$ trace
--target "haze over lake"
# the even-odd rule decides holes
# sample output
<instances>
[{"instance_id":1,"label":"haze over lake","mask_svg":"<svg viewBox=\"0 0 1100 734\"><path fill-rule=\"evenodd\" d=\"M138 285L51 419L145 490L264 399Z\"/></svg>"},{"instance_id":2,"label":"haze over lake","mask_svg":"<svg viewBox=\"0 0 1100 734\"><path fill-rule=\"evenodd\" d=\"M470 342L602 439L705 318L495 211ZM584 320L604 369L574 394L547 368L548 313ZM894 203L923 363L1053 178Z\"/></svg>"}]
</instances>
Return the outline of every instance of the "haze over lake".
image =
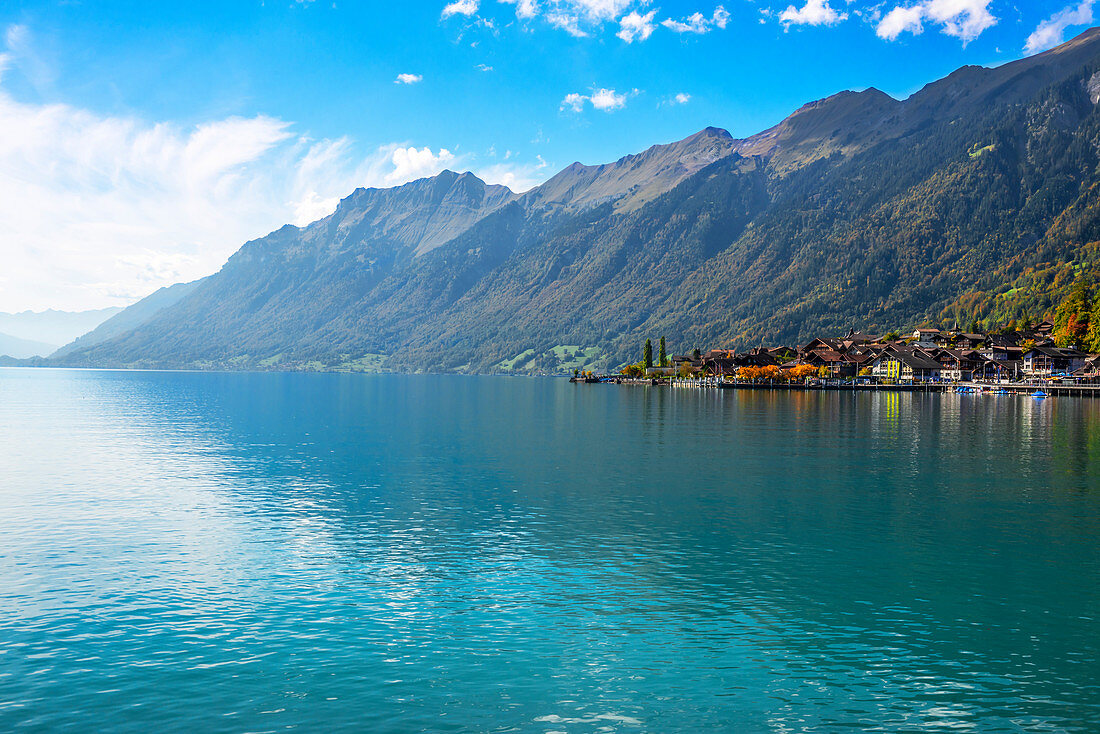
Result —
<instances>
[{"instance_id":1,"label":"haze over lake","mask_svg":"<svg viewBox=\"0 0 1100 734\"><path fill-rule=\"evenodd\" d=\"M1098 731L1100 721L1100 400L1003 396L674 390L569 384L561 379L395 376L0 370L0 730L67 731L708 731Z\"/></svg>"}]
</instances>

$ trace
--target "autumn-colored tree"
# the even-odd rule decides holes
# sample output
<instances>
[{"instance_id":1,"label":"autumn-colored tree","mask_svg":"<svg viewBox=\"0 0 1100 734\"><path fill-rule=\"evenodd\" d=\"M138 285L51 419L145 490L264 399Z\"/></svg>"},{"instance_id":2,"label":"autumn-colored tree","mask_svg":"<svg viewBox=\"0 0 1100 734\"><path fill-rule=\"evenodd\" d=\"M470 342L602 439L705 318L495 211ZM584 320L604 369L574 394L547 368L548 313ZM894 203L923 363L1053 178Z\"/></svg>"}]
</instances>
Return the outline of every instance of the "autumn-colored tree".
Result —
<instances>
[{"instance_id":1,"label":"autumn-colored tree","mask_svg":"<svg viewBox=\"0 0 1100 734\"><path fill-rule=\"evenodd\" d=\"M1100 352L1100 291L1098 291L1094 300L1087 329L1082 348L1090 352Z\"/></svg>"},{"instance_id":2,"label":"autumn-colored tree","mask_svg":"<svg viewBox=\"0 0 1100 734\"><path fill-rule=\"evenodd\" d=\"M1055 313L1053 339L1060 348L1074 345L1083 346L1089 331L1090 316L1093 309L1091 294L1091 282L1087 276L1080 276L1074 282L1070 291L1058 306Z\"/></svg>"},{"instance_id":3,"label":"autumn-colored tree","mask_svg":"<svg viewBox=\"0 0 1100 734\"><path fill-rule=\"evenodd\" d=\"M640 377L644 375L645 371L640 365L634 364L625 366L620 374L630 377Z\"/></svg>"},{"instance_id":4,"label":"autumn-colored tree","mask_svg":"<svg viewBox=\"0 0 1100 734\"><path fill-rule=\"evenodd\" d=\"M817 370L813 365L805 364L801 364L787 371L792 379L802 379L814 375Z\"/></svg>"},{"instance_id":5,"label":"autumn-colored tree","mask_svg":"<svg viewBox=\"0 0 1100 734\"><path fill-rule=\"evenodd\" d=\"M760 378L762 375L760 368L752 366L744 366L739 368L738 373L738 377L751 381Z\"/></svg>"},{"instance_id":6,"label":"autumn-colored tree","mask_svg":"<svg viewBox=\"0 0 1100 734\"><path fill-rule=\"evenodd\" d=\"M762 377L773 380L780 379L782 375L782 369L775 365L768 365L761 368L762 372Z\"/></svg>"}]
</instances>

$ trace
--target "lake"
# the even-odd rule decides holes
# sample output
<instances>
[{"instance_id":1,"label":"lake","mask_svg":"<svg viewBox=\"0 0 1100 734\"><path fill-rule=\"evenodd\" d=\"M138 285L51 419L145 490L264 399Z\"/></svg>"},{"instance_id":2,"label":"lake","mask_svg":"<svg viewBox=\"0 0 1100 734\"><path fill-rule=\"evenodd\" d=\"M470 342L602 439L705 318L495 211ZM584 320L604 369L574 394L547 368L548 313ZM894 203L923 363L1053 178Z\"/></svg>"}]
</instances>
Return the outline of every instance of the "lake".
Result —
<instances>
[{"instance_id":1,"label":"lake","mask_svg":"<svg viewBox=\"0 0 1100 734\"><path fill-rule=\"evenodd\" d=\"M443 376L182 373L0 369L0 731L474 731L497 732L1100 731L1100 400L1003 396L687 390L568 383L561 379Z\"/></svg>"}]
</instances>

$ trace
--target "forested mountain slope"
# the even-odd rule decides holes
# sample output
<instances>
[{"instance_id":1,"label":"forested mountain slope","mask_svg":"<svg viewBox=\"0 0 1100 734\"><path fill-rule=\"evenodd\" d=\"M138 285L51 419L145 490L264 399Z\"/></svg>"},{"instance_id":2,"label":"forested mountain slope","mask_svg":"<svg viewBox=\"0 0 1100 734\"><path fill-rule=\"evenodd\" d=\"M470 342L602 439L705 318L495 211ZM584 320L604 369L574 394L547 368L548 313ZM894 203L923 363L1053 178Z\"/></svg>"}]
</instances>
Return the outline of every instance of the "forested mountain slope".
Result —
<instances>
[{"instance_id":1,"label":"forested mountain slope","mask_svg":"<svg viewBox=\"0 0 1100 734\"><path fill-rule=\"evenodd\" d=\"M1095 29L1049 52L994 69L967 67L899 102L876 90L842 93L803 107L775 128L743 141L715 128L604 166L573 166L521 196L467 174L446 173L389 190L359 190L343 201L333 215L302 229L288 226L242 247L218 273L129 332L66 354L66 363L113 365L452 370L551 370L567 366L618 363L632 356L644 337L666 335L673 348L788 343L853 327L873 331L945 319L968 319L1048 308L1021 283L1054 269L1089 269L1100 233L1097 219L1100 176L1100 37Z\"/></svg>"}]
</instances>

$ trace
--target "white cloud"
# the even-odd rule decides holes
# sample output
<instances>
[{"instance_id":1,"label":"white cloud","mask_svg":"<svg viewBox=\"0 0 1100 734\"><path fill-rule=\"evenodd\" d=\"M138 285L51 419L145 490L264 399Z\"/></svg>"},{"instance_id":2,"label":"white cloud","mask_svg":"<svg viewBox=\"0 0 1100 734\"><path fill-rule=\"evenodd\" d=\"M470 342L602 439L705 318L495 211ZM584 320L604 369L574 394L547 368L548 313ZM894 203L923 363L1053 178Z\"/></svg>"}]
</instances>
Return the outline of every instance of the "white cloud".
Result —
<instances>
[{"instance_id":1,"label":"white cloud","mask_svg":"<svg viewBox=\"0 0 1100 734\"><path fill-rule=\"evenodd\" d=\"M876 34L881 38L888 40L895 40L901 33L908 32L918 35L923 32L923 25L922 21L924 13L922 6L904 7L899 6L893 9L882 18L876 27Z\"/></svg>"},{"instance_id":2,"label":"white cloud","mask_svg":"<svg viewBox=\"0 0 1100 734\"><path fill-rule=\"evenodd\" d=\"M472 16L477 13L479 6L479 0L455 0L445 6L441 14L441 18L445 19L454 15L462 15L468 17Z\"/></svg>"},{"instance_id":3,"label":"white cloud","mask_svg":"<svg viewBox=\"0 0 1100 734\"><path fill-rule=\"evenodd\" d=\"M686 104L690 101L691 97L689 94L683 93L678 93L673 97L673 101L677 104L681 105Z\"/></svg>"},{"instance_id":4,"label":"white cloud","mask_svg":"<svg viewBox=\"0 0 1100 734\"><path fill-rule=\"evenodd\" d=\"M475 66L478 70L485 72L490 72L494 70L493 66L482 63L480 63Z\"/></svg>"},{"instance_id":5,"label":"white cloud","mask_svg":"<svg viewBox=\"0 0 1100 734\"><path fill-rule=\"evenodd\" d=\"M1027 54L1032 54L1047 50L1062 43L1067 27L1092 24L1094 18L1092 8L1096 0L1083 0L1078 6L1069 6L1056 13L1046 20L1042 21L1026 40L1024 50Z\"/></svg>"},{"instance_id":6,"label":"white cloud","mask_svg":"<svg viewBox=\"0 0 1100 734\"><path fill-rule=\"evenodd\" d=\"M716 27L722 29L727 26L730 15L723 6L719 5L715 9L712 16L708 18L697 12L679 21L670 18L660 22L663 26L677 33L687 33L704 34Z\"/></svg>"},{"instance_id":7,"label":"white cloud","mask_svg":"<svg viewBox=\"0 0 1100 734\"><path fill-rule=\"evenodd\" d=\"M590 95L582 95L578 93L567 94L560 104L560 110L564 111L581 112L588 103L595 109L608 112L624 107L627 99L627 95L619 93L612 89L601 88L596 90Z\"/></svg>"},{"instance_id":8,"label":"white cloud","mask_svg":"<svg viewBox=\"0 0 1100 734\"><path fill-rule=\"evenodd\" d=\"M498 0L506 4L512 4L516 6L516 14L518 18L525 20L533 18L538 14L539 8L535 0Z\"/></svg>"},{"instance_id":9,"label":"white cloud","mask_svg":"<svg viewBox=\"0 0 1100 734\"><path fill-rule=\"evenodd\" d=\"M895 7L883 16L876 27L878 37L888 40L895 40L903 33L908 32L917 35L923 32L925 21L940 25L942 33L961 39L965 45L976 38L983 32L997 23L997 19L987 8L993 0L926 0L912 5Z\"/></svg>"},{"instance_id":10,"label":"white cloud","mask_svg":"<svg viewBox=\"0 0 1100 734\"><path fill-rule=\"evenodd\" d=\"M582 112L585 103L589 98L578 93L569 93L563 100L560 106L560 110L570 110L574 112Z\"/></svg>"},{"instance_id":11,"label":"white cloud","mask_svg":"<svg viewBox=\"0 0 1100 734\"><path fill-rule=\"evenodd\" d=\"M536 156L537 163L531 164L513 164L501 163L478 169L475 173L487 183L505 185L514 192L521 193L532 188L545 180L545 170L548 165L540 156Z\"/></svg>"},{"instance_id":12,"label":"white cloud","mask_svg":"<svg viewBox=\"0 0 1100 734\"><path fill-rule=\"evenodd\" d=\"M80 309L127 304L162 286L214 273L241 244L290 222L301 225L331 213L338 200L360 186L395 185L463 162L449 151L393 143L362 153L350 139L311 140L291 123L265 116L213 120L194 126L99 114L65 104L37 104L17 101L0 86L0 221L4 222L0 248L0 311L53 308Z\"/></svg>"},{"instance_id":13,"label":"white cloud","mask_svg":"<svg viewBox=\"0 0 1100 734\"><path fill-rule=\"evenodd\" d=\"M455 156L446 149L440 149L439 154L434 154L428 146L418 150L414 147L397 147L393 152L391 158L393 170L385 176L386 183L393 185L437 174L455 161Z\"/></svg>"},{"instance_id":14,"label":"white cloud","mask_svg":"<svg viewBox=\"0 0 1100 734\"><path fill-rule=\"evenodd\" d=\"M653 21L656 11L651 11L643 15L634 10L620 19L620 29L616 36L629 44L635 40L643 41L649 38L655 28Z\"/></svg>"},{"instance_id":15,"label":"white cloud","mask_svg":"<svg viewBox=\"0 0 1100 734\"><path fill-rule=\"evenodd\" d=\"M626 95L617 93L611 89L599 89L594 92L589 99L592 105L595 109L609 112L624 107L626 102Z\"/></svg>"},{"instance_id":16,"label":"white cloud","mask_svg":"<svg viewBox=\"0 0 1100 734\"><path fill-rule=\"evenodd\" d=\"M423 80L423 76L422 75L407 73L402 73L397 75L396 79L394 81L395 84L401 84L408 85L417 83Z\"/></svg>"},{"instance_id":17,"label":"white cloud","mask_svg":"<svg viewBox=\"0 0 1100 734\"><path fill-rule=\"evenodd\" d=\"M793 5L789 5L779 16L780 22L786 27L793 25L809 25L813 26L826 25L834 25L847 19L847 13L840 12L831 7L829 0L807 0L802 8L797 8Z\"/></svg>"},{"instance_id":18,"label":"white cloud","mask_svg":"<svg viewBox=\"0 0 1100 734\"><path fill-rule=\"evenodd\" d=\"M574 12L594 21L608 21L618 17L629 7L634 4L634 0L557 0L556 4L568 7Z\"/></svg>"}]
</instances>

